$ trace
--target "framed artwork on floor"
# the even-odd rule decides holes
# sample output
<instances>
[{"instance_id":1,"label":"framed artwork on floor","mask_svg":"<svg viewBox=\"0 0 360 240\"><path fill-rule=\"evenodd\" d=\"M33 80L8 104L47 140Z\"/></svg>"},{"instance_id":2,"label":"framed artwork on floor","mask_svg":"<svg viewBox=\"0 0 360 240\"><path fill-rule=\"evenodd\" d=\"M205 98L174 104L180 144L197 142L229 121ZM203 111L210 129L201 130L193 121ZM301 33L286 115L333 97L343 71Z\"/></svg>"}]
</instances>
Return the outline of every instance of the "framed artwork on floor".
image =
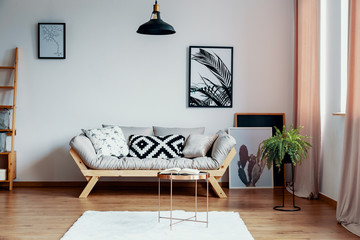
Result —
<instances>
[{"instance_id":1,"label":"framed artwork on floor","mask_svg":"<svg viewBox=\"0 0 360 240\"><path fill-rule=\"evenodd\" d=\"M65 36L66 32L66 28L65 23L38 23L38 59L66 59L66 50L65 46L66 40Z\"/></svg>"},{"instance_id":2,"label":"framed artwork on floor","mask_svg":"<svg viewBox=\"0 0 360 240\"><path fill-rule=\"evenodd\" d=\"M259 145L264 140L272 136L272 127L232 127L228 129L230 135L236 139L235 149L237 153L234 158L229 167L229 188L273 188L273 173L272 168L269 170L266 165L266 161L261 162L257 155Z\"/></svg>"},{"instance_id":3,"label":"framed artwork on floor","mask_svg":"<svg viewBox=\"0 0 360 240\"><path fill-rule=\"evenodd\" d=\"M235 127L272 127L272 134L275 135L275 127L281 130L285 122L285 113L235 113ZM284 169L282 165L279 173L278 168L273 168L274 186L277 187L282 187L284 183Z\"/></svg>"},{"instance_id":4,"label":"framed artwork on floor","mask_svg":"<svg viewBox=\"0 0 360 240\"><path fill-rule=\"evenodd\" d=\"M189 46L189 81L188 104L189 107L207 108L231 108L233 104L233 47L225 47L215 46L211 47L199 46Z\"/></svg>"}]
</instances>

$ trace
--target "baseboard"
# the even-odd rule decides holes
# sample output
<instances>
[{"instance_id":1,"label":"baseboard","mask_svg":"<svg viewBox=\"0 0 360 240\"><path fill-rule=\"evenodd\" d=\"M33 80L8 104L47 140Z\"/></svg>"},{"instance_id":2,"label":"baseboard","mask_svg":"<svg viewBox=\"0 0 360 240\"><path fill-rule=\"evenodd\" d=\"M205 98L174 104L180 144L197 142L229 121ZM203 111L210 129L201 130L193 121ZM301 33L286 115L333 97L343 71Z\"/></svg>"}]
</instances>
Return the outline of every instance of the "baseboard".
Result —
<instances>
[{"instance_id":1,"label":"baseboard","mask_svg":"<svg viewBox=\"0 0 360 240\"><path fill-rule=\"evenodd\" d=\"M67 181L63 182L55 181L57 182L51 181L32 181L34 182L26 181L14 181L14 187L85 187L87 183L86 181ZM131 181L133 182L119 181L99 181L95 187L152 187L158 187L158 182L137 182ZM174 182L174 187L194 187L194 182L178 181L180 182ZM220 182L220 185L224 188L228 188L229 182ZM162 181L161 184L163 186L169 185L169 181ZM198 185L206 187L206 182L198 182ZM0 184L0 186L8 186L4 184Z\"/></svg>"},{"instance_id":2,"label":"baseboard","mask_svg":"<svg viewBox=\"0 0 360 240\"><path fill-rule=\"evenodd\" d=\"M323 201L336 208L337 206L337 201L329 197L322 193L319 193L319 199Z\"/></svg>"}]
</instances>

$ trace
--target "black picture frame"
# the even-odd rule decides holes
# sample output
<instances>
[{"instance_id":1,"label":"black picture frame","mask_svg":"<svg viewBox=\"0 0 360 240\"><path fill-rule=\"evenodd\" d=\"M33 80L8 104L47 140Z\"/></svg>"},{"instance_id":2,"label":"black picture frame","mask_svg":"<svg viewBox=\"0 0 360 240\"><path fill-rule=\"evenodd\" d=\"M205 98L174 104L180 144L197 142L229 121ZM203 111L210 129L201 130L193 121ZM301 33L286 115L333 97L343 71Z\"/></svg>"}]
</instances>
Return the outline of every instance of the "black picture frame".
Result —
<instances>
[{"instance_id":1,"label":"black picture frame","mask_svg":"<svg viewBox=\"0 0 360 240\"><path fill-rule=\"evenodd\" d=\"M285 124L285 113L235 113L235 127L272 127L272 135L276 134L275 133L275 127L281 130ZM284 183L284 168L282 164L280 171L277 167L273 167L274 187L282 187Z\"/></svg>"},{"instance_id":2,"label":"black picture frame","mask_svg":"<svg viewBox=\"0 0 360 240\"><path fill-rule=\"evenodd\" d=\"M188 107L205 108L233 108L233 47L227 46L189 46L189 75L188 98Z\"/></svg>"},{"instance_id":3,"label":"black picture frame","mask_svg":"<svg viewBox=\"0 0 360 240\"><path fill-rule=\"evenodd\" d=\"M38 59L66 59L66 23L46 23L38 23Z\"/></svg>"}]
</instances>

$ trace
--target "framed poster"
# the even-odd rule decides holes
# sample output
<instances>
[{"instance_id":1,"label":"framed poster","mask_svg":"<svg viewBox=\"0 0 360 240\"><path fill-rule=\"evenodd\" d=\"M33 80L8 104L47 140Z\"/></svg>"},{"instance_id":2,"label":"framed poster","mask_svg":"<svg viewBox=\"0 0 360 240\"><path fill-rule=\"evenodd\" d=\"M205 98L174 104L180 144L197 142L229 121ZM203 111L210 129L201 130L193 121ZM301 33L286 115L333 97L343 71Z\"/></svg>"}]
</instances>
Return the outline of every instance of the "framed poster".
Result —
<instances>
[{"instance_id":1,"label":"framed poster","mask_svg":"<svg viewBox=\"0 0 360 240\"><path fill-rule=\"evenodd\" d=\"M233 47L221 47L189 46L189 82L188 105L190 107L215 108L231 108L233 105L232 101L233 95Z\"/></svg>"},{"instance_id":2,"label":"framed poster","mask_svg":"<svg viewBox=\"0 0 360 240\"><path fill-rule=\"evenodd\" d=\"M65 23L38 23L38 59L65 59L66 55L65 40L65 34L66 32Z\"/></svg>"},{"instance_id":3,"label":"framed poster","mask_svg":"<svg viewBox=\"0 0 360 240\"><path fill-rule=\"evenodd\" d=\"M272 133L274 136L275 132L275 125L279 130L280 128L280 131L285 123L285 114L283 113L235 113L235 127L272 127ZM284 182L284 170L282 165L280 172L279 172L278 168L273 168L274 185L275 187L279 187L283 186Z\"/></svg>"},{"instance_id":4,"label":"framed poster","mask_svg":"<svg viewBox=\"0 0 360 240\"><path fill-rule=\"evenodd\" d=\"M229 129L229 134L236 139L235 149L238 153L230 164L229 169L229 188L273 188L273 173L272 168L269 170L266 165L266 161L261 162L259 157L257 155L259 145L264 140L272 136L272 127L233 127Z\"/></svg>"}]
</instances>

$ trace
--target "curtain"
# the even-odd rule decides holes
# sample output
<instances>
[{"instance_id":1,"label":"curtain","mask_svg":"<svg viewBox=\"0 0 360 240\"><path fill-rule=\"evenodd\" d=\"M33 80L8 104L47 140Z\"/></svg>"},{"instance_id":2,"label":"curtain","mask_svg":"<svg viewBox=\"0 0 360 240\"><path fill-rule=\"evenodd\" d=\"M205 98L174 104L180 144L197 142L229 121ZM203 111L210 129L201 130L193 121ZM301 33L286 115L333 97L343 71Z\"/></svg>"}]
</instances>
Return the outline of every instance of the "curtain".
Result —
<instances>
[{"instance_id":1,"label":"curtain","mask_svg":"<svg viewBox=\"0 0 360 240\"><path fill-rule=\"evenodd\" d=\"M360 237L360 149L359 151L360 145L360 0L350 0L349 5L349 45L348 52L349 56L348 69L348 80L347 101L345 126L343 158L338 202L336 215L338 221L347 229Z\"/></svg>"},{"instance_id":2,"label":"curtain","mask_svg":"<svg viewBox=\"0 0 360 240\"><path fill-rule=\"evenodd\" d=\"M320 66L319 61L319 25L320 5L319 0L295 0L295 65L294 98L294 115L295 127L300 126L305 127L301 130L301 134L312 137L309 140L313 147L309 150L307 159L303 159L302 164L298 164L295 168L294 183L295 195L300 197L309 198L318 198L319 190L319 168L321 149L321 133L320 110L320 83L319 70Z\"/></svg>"}]
</instances>

